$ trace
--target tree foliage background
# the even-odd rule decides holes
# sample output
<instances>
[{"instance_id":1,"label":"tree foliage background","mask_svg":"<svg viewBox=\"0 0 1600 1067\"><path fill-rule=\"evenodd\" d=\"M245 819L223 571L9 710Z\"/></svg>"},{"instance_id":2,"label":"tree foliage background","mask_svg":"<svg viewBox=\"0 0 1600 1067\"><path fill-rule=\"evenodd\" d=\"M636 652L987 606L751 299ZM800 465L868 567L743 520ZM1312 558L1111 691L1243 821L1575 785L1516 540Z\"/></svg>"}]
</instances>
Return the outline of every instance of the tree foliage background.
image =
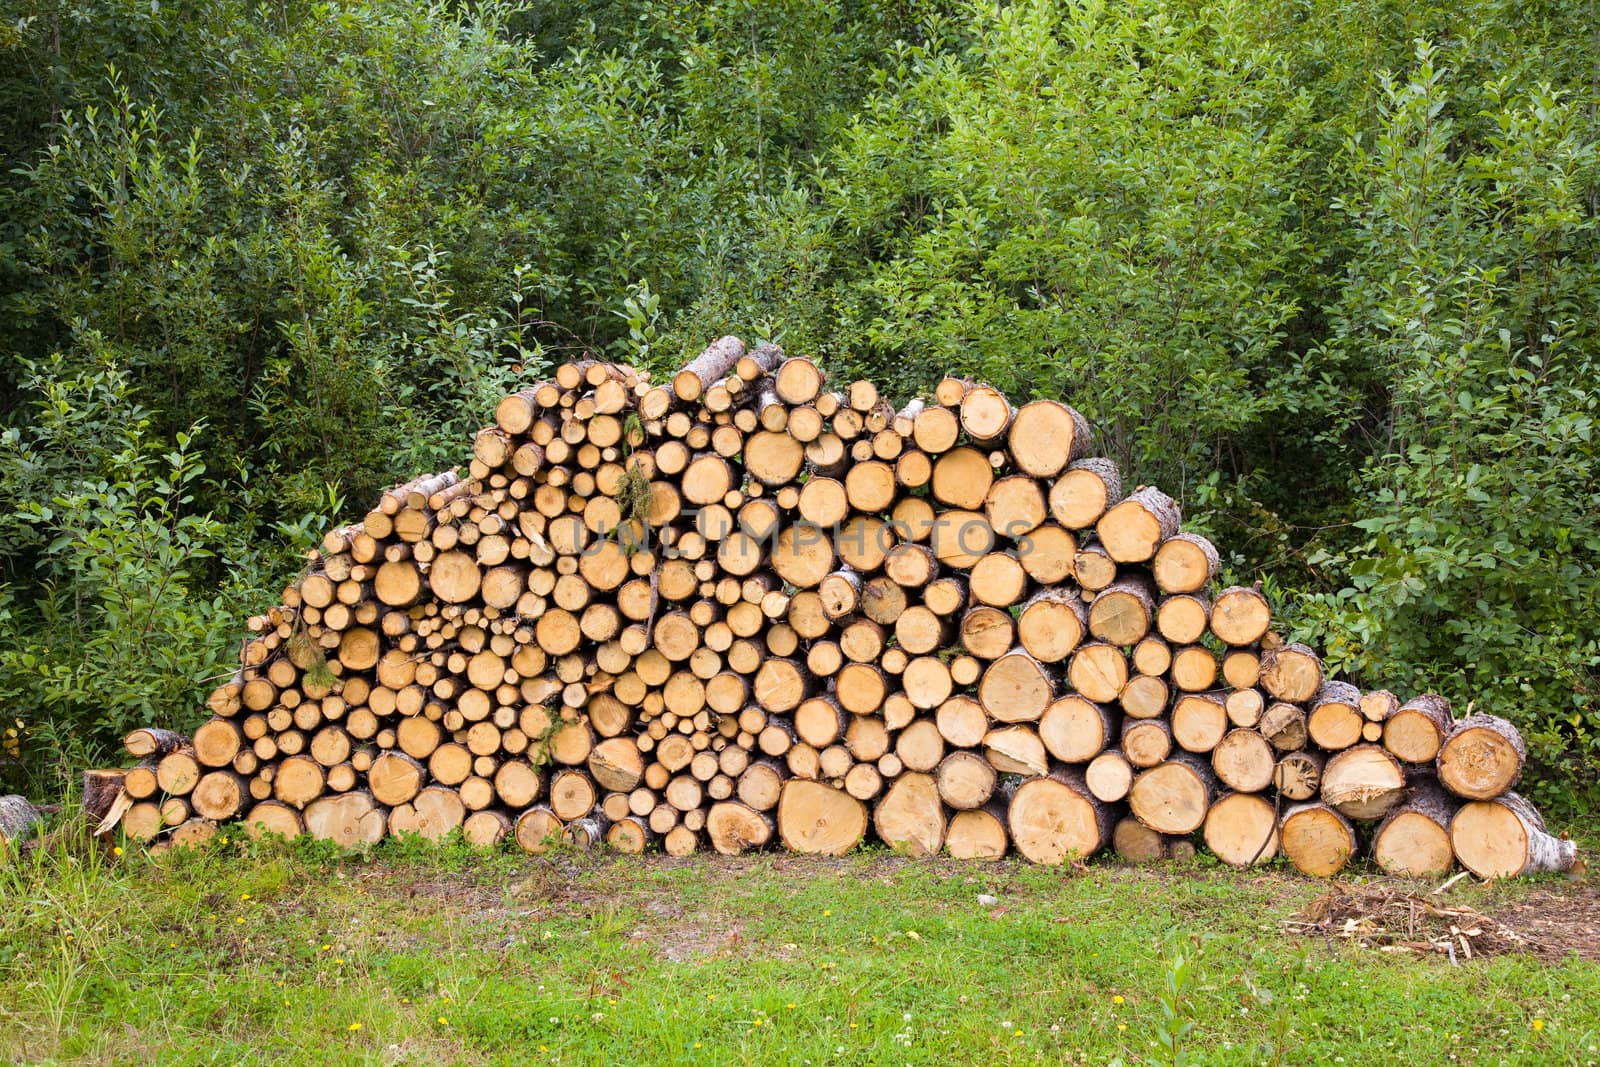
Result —
<instances>
[{"instance_id":1,"label":"tree foliage background","mask_svg":"<svg viewBox=\"0 0 1600 1067\"><path fill-rule=\"evenodd\" d=\"M888 0L476 3L13 0L0 26L0 695L7 777L37 775L147 721L189 723L234 652L243 615L274 598L325 526L354 518L385 483L452 463L505 387L579 352L603 353L665 369L725 330L818 356L836 375L871 375L905 398L953 371L988 379L1019 397L1064 396L1094 420L1102 447L1138 480L1162 484L1224 548L1234 578L1267 575L1286 625L1362 684L1428 691L1515 719L1531 738L1536 799L1572 809L1600 802L1600 316L1596 133L1600 48L1594 0L1217 0L902 4Z\"/></svg>"}]
</instances>

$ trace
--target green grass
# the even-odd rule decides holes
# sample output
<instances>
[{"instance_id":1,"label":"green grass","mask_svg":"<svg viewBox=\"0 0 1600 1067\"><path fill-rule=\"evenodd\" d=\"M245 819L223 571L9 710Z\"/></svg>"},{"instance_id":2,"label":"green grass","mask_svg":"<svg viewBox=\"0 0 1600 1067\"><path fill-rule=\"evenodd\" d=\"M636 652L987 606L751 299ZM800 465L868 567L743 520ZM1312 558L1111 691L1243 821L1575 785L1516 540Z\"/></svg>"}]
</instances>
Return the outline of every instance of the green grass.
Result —
<instances>
[{"instance_id":1,"label":"green grass","mask_svg":"<svg viewBox=\"0 0 1600 1067\"><path fill-rule=\"evenodd\" d=\"M640 861L601 853L537 858L390 842L368 857L337 857L316 848L248 844L236 836L205 851L151 859L44 850L0 873L0 1061L65 1063L912 1064L1173 1062L1155 1049L1169 978L1182 955L1176 1016L1192 1021L1182 1062L1222 1064L1540 1064L1600 1062L1600 964L1514 954L1462 963L1284 934L1280 921L1327 888L1277 868L1242 875L1202 861L1153 871L1094 864L1086 871L903 860L877 851L834 861L772 855ZM1545 879L1486 888L1458 882L1449 899L1487 910L1594 896L1587 884Z\"/></svg>"}]
</instances>

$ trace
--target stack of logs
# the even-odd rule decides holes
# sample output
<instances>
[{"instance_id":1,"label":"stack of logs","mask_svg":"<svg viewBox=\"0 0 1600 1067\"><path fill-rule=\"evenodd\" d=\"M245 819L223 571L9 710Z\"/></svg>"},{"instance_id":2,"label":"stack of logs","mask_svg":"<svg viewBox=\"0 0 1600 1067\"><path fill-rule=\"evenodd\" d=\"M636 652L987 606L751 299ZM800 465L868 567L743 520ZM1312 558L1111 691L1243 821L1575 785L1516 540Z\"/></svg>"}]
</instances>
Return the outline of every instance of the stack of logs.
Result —
<instances>
[{"instance_id":1,"label":"stack of logs","mask_svg":"<svg viewBox=\"0 0 1600 1067\"><path fill-rule=\"evenodd\" d=\"M1205 537L1181 531L1178 505L1155 487L1125 488L1113 463L1091 455L1090 427L1076 410L1050 399L1015 407L995 388L953 378L896 411L867 380L833 393L814 362L723 336L663 386L627 366L583 361L502 400L466 471L423 476L389 490L361 523L330 532L280 606L250 620L238 675L210 696L211 718L189 738L152 728L126 738L137 767L90 776L128 837L167 844L200 841L226 819L290 837L302 832L354 846L409 832L488 845L508 836L532 853L558 841L684 855L706 846L729 855L775 842L796 852L841 854L869 835L909 853L1058 862L1111 848L1134 861L1191 854L1196 835L1223 862L1246 867L1284 853L1303 872L1333 875L1364 845L1385 871L1432 876L1459 862L1483 878L1571 866L1574 846L1547 833L1535 809L1514 793L1525 746L1507 721L1482 714L1455 720L1442 697L1400 698L1327 678L1315 651L1274 634L1268 601L1255 587L1214 588L1219 554Z\"/></svg>"}]
</instances>

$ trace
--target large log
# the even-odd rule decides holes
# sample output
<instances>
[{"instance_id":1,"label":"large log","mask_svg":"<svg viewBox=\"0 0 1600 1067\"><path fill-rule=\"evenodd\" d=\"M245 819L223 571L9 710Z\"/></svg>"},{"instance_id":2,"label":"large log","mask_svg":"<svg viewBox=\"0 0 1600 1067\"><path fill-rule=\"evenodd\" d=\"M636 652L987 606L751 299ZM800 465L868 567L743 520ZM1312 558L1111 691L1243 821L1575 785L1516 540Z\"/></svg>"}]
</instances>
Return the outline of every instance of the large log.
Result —
<instances>
[{"instance_id":1,"label":"large log","mask_svg":"<svg viewBox=\"0 0 1600 1067\"><path fill-rule=\"evenodd\" d=\"M777 808L778 833L785 848L800 853L842 855L853 849L863 837L867 824L866 806L847 793L822 783L797 779L784 782Z\"/></svg>"},{"instance_id":2,"label":"large log","mask_svg":"<svg viewBox=\"0 0 1600 1067\"><path fill-rule=\"evenodd\" d=\"M1141 822L1160 832L1170 834L1186 834L1200 828L1216 793L1216 778L1210 767L1190 754L1184 753L1141 773L1134 781L1128 797L1130 810Z\"/></svg>"},{"instance_id":3,"label":"large log","mask_svg":"<svg viewBox=\"0 0 1600 1067\"><path fill-rule=\"evenodd\" d=\"M1388 874L1411 877L1435 877L1447 873L1453 865L1454 852L1450 836L1450 828L1460 802L1441 789L1435 781L1425 781L1413 786L1402 804L1389 813L1373 834L1372 858Z\"/></svg>"},{"instance_id":4,"label":"large log","mask_svg":"<svg viewBox=\"0 0 1600 1067\"><path fill-rule=\"evenodd\" d=\"M1516 793L1506 793L1492 799L1469 802L1462 805L1451 821L1450 836L1455 855L1468 870L1484 880L1544 872L1570 870L1577 861L1576 843L1549 834L1540 816L1530 803Z\"/></svg>"},{"instance_id":5,"label":"large log","mask_svg":"<svg viewBox=\"0 0 1600 1067\"><path fill-rule=\"evenodd\" d=\"M1519 780L1526 758L1526 746L1516 728L1506 720L1491 715L1474 714L1456 722L1445 737L1436 760L1438 779L1441 785L1453 794L1469 800L1491 799L1509 791Z\"/></svg>"},{"instance_id":6,"label":"large log","mask_svg":"<svg viewBox=\"0 0 1600 1067\"><path fill-rule=\"evenodd\" d=\"M1018 851L1034 863L1059 864L1071 859L1086 860L1108 843L1113 827L1111 809L1094 796L1085 782L1082 772L1068 768L1059 768L1049 775L1031 778L1019 785L1011 800L1008 817L1010 836Z\"/></svg>"}]
</instances>

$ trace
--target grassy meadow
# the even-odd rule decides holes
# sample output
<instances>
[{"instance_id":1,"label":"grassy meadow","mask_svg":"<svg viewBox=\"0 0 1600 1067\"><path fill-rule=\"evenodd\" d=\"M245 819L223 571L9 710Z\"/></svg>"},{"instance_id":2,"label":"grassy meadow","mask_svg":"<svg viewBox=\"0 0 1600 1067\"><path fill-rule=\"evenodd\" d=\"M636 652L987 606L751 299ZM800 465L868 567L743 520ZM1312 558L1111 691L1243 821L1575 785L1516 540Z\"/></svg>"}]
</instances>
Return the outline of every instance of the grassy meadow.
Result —
<instances>
[{"instance_id":1,"label":"grassy meadow","mask_svg":"<svg viewBox=\"0 0 1600 1067\"><path fill-rule=\"evenodd\" d=\"M1537 943L1530 949L1463 958L1361 945L1344 922L1308 936L1284 924L1330 888L1278 865L1242 874L1202 859L1160 868L1040 868L1013 861L984 865L909 860L876 850L835 861L776 855L650 860L560 851L541 857L390 841L368 856L339 855L306 845L257 844L232 833L205 850L158 857L48 846L16 859L0 873L0 1061L21 1063L730 1064L1208 1063L1213 1064L1586 1064L1600 1061L1600 901L1591 882L1552 878L1485 887L1462 878L1437 898L1492 914ZM1352 882L1428 894L1435 885L1406 886L1357 873Z\"/></svg>"}]
</instances>

